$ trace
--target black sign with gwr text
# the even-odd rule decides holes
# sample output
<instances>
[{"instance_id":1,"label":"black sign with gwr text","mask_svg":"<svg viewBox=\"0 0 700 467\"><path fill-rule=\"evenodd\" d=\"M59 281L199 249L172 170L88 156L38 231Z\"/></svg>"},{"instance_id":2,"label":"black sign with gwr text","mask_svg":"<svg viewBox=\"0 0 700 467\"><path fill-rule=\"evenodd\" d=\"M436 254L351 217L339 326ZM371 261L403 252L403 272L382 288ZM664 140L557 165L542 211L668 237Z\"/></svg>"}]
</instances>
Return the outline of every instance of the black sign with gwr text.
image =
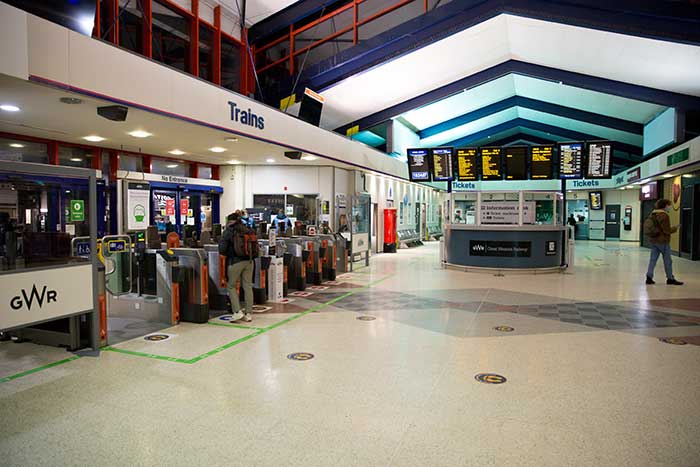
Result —
<instances>
[{"instance_id":1,"label":"black sign with gwr text","mask_svg":"<svg viewBox=\"0 0 700 467\"><path fill-rule=\"evenodd\" d=\"M531 242L527 241L504 241L470 240L469 247L469 254L472 256L486 256L509 257L531 257Z\"/></svg>"}]
</instances>

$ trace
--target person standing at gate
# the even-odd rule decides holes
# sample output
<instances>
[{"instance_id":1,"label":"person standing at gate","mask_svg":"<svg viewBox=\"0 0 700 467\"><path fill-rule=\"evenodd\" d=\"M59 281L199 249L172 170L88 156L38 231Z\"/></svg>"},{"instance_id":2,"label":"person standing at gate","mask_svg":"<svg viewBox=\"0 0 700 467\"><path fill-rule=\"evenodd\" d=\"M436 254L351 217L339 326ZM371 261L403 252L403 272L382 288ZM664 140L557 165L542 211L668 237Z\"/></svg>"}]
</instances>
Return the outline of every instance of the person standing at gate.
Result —
<instances>
[{"instance_id":1,"label":"person standing at gate","mask_svg":"<svg viewBox=\"0 0 700 467\"><path fill-rule=\"evenodd\" d=\"M667 199L661 199L656 202L655 208L644 222L644 234L648 236L651 246L650 258L646 278L646 284L656 284L653 279L654 271L659 255L663 255L663 261L668 285L683 285L683 282L677 281L673 275L670 242L671 235L678 231L678 226L671 226L669 214L671 207L671 202Z\"/></svg>"},{"instance_id":2,"label":"person standing at gate","mask_svg":"<svg viewBox=\"0 0 700 467\"><path fill-rule=\"evenodd\" d=\"M258 250L257 239L252 231L243 222L239 213L233 213L227 217L227 227L223 234L219 243L219 254L226 256L226 265L227 287L233 314L231 322L241 320L251 323L254 300L253 295L252 282L254 265L252 260L257 256ZM242 312L236 285L239 280L243 289L246 309L244 313Z\"/></svg>"}]
</instances>

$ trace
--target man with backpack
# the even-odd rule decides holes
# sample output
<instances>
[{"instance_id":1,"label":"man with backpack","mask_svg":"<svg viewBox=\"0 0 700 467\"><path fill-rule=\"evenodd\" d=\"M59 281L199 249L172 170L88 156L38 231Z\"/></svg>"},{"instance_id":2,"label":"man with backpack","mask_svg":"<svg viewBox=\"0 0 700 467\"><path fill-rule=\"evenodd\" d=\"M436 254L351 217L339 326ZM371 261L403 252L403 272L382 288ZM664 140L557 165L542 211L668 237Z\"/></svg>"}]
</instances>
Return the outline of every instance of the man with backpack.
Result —
<instances>
[{"instance_id":1,"label":"man with backpack","mask_svg":"<svg viewBox=\"0 0 700 467\"><path fill-rule=\"evenodd\" d=\"M679 226L671 226L669 214L671 207L671 202L667 199L661 199L656 202L655 208L644 222L644 234L648 236L651 246L650 260L646 277L646 284L655 284L653 279L654 271L659 255L663 256L664 267L668 285L683 285L683 282L677 281L674 276L672 270L672 265L670 241L671 234L676 233Z\"/></svg>"},{"instance_id":2,"label":"man with backpack","mask_svg":"<svg viewBox=\"0 0 700 467\"><path fill-rule=\"evenodd\" d=\"M219 253L226 257L227 288L231 303L233 315L232 321L242 320L248 322L252 321L253 297L252 280L254 265L253 261L258 255L259 249L255 233L243 222L239 213L233 213L227 217L227 227L223 233L219 245ZM246 309L245 313L242 312L236 287L236 283L239 279L243 289Z\"/></svg>"}]
</instances>

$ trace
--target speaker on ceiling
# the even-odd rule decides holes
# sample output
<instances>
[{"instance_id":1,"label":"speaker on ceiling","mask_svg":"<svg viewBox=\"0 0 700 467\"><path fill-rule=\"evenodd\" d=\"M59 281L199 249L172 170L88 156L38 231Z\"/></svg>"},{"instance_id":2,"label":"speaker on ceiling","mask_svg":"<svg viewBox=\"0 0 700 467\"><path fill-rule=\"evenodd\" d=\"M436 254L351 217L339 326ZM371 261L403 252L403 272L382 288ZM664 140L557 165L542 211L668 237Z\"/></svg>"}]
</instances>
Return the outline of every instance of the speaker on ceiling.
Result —
<instances>
[{"instance_id":1,"label":"speaker on ceiling","mask_svg":"<svg viewBox=\"0 0 700 467\"><path fill-rule=\"evenodd\" d=\"M128 111L128 107L117 105L113 105L111 106L105 106L97 108L97 114L102 117L112 121L122 122L126 120Z\"/></svg>"},{"instance_id":2,"label":"speaker on ceiling","mask_svg":"<svg viewBox=\"0 0 700 467\"><path fill-rule=\"evenodd\" d=\"M284 154L286 158L288 158L294 160L300 160L302 156L302 152L298 151L286 151Z\"/></svg>"}]
</instances>

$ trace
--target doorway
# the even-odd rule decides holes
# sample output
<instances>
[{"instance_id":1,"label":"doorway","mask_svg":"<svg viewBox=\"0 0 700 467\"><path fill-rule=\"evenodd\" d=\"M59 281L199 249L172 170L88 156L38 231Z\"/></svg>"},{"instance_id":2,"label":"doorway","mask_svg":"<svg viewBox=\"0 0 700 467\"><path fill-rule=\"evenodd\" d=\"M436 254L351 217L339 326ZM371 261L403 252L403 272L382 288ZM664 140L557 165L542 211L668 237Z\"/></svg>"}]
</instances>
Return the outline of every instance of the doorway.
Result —
<instances>
[{"instance_id":1,"label":"doorway","mask_svg":"<svg viewBox=\"0 0 700 467\"><path fill-rule=\"evenodd\" d=\"M621 205L606 205L605 210L605 239L620 239L620 225Z\"/></svg>"}]
</instances>

